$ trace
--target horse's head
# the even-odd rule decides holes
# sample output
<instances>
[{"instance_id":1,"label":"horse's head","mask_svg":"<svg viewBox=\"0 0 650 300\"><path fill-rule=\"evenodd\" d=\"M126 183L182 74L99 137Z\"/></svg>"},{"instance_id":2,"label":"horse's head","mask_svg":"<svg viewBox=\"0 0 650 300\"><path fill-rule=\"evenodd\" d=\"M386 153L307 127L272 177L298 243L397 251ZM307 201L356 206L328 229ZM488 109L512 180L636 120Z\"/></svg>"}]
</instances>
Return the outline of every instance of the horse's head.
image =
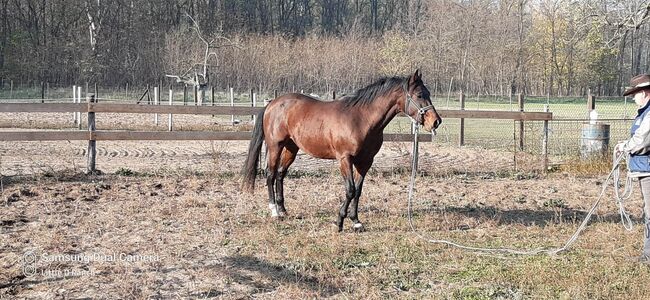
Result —
<instances>
[{"instance_id":1,"label":"horse's head","mask_svg":"<svg viewBox=\"0 0 650 300\"><path fill-rule=\"evenodd\" d=\"M404 100L404 112L419 124L423 126L426 131L432 131L438 128L438 127L443 121L436 111L430 99L430 95L429 91L423 82L420 71L416 70L413 75L410 76L407 83Z\"/></svg>"}]
</instances>

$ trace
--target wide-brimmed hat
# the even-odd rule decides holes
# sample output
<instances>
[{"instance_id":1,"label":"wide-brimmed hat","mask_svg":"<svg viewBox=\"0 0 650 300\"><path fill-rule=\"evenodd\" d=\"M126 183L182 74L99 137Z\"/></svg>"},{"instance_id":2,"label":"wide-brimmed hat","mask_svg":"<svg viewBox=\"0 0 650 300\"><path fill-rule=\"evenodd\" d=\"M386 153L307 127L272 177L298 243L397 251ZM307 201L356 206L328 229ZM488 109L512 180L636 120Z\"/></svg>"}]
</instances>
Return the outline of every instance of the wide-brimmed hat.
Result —
<instances>
[{"instance_id":1,"label":"wide-brimmed hat","mask_svg":"<svg viewBox=\"0 0 650 300\"><path fill-rule=\"evenodd\" d=\"M627 87L623 95L623 96L627 96L633 94L634 94L643 89L650 89L650 75L646 74L640 74L630 79L630 87Z\"/></svg>"}]
</instances>

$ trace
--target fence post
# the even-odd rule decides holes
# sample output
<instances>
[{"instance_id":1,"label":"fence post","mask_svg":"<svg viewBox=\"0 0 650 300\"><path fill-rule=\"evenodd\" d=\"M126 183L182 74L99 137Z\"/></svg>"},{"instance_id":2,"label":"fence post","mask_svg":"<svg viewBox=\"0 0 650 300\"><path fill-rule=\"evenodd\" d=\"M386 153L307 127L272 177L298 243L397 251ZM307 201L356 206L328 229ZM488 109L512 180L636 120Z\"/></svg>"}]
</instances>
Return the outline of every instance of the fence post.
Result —
<instances>
[{"instance_id":1,"label":"fence post","mask_svg":"<svg viewBox=\"0 0 650 300\"><path fill-rule=\"evenodd\" d=\"M211 106L214 106L215 101L214 86L211 86Z\"/></svg>"},{"instance_id":2,"label":"fence post","mask_svg":"<svg viewBox=\"0 0 650 300\"><path fill-rule=\"evenodd\" d=\"M95 102L98 102L99 97L98 94L98 87L97 83L94 83L94 90Z\"/></svg>"},{"instance_id":3,"label":"fence post","mask_svg":"<svg viewBox=\"0 0 650 300\"><path fill-rule=\"evenodd\" d=\"M14 85L13 80L10 80L10 97L8 98L13 99L13 87Z\"/></svg>"},{"instance_id":4,"label":"fence post","mask_svg":"<svg viewBox=\"0 0 650 300\"><path fill-rule=\"evenodd\" d=\"M87 170L87 174L96 174L96 156L95 123L95 113L92 108L92 106L95 102L95 95L91 94L87 94L88 110L88 116L87 116L89 136L88 147L87 151L88 155Z\"/></svg>"},{"instance_id":5,"label":"fence post","mask_svg":"<svg viewBox=\"0 0 650 300\"><path fill-rule=\"evenodd\" d=\"M187 100L187 84L184 84L183 97L183 105L188 105L186 104Z\"/></svg>"},{"instance_id":6,"label":"fence post","mask_svg":"<svg viewBox=\"0 0 650 300\"><path fill-rule=\"evenodd\" d=\"M591 111L595 110L595 106L596 102L595 96L592 95L591 90L592 89L588 89L587 102L587 118L590 118L590 115Z\"/></svg>"},{"instance_id":7,"label":"fence post","mask_svg":"<svg viewBox=\"0 0 650 300\"><path fill-rule=\"evenodd\" d=\"M524 150L524 142L525 138L524 133L524 121L520 119L519 124L519 134L520 132L519 139L519 150L522 151ZM524 112L524 108L525 100L523 93L519 93L518 96L518 100L519 110L520 112Z\"/></svg>"},{"instance_id":8,"label":"fence post","mask_svg":"<svg viewBox=\"0 0 650 300\"><path fill-rule=\"evenodd\" d=\"M171 112L168 117L168 130L171 132L173 129L173 116ZM169 86L169 105L172 106L173 104L173 91L171 83Z\"/></svg>"},{"instance_id":9,"label":"fence post","mask_svg":"<svg viewBox=\"0 0 650 300\"><path fill-rule=\"evenodd\" d=\"M80 86L78 86L77 95L77 103L79 104L81 103L81 99L82 87ZM82 129L81 118L81 112L77 112L78 129L80 130Z\"/></svg>"},{"instance_id":10,"label":"fence post","mask_svg":"<svg viewBox=\"0 0 650 300\"><path fill-rule=\"evenodd\" d=\"M257 105L257 95L255 92L253 95L253 107L256 107ZM256 120L257 114L254 114L253 117L253 121L255 124Z\"/></svg>"},{"instance_id":11,"label":"fence post","mask_svg":"<svg viewBox=\"0 0 650 300\"><path fill-rule=\"evenodd\" d=\"M231 107L234 107L234 90L231 86L230 91L230 101ZM234 115L231 115L231 124L234 124Z\"/></svg>"},{"instance_id":12,"label":"fence post","mask_svg":"<svg viewBox=\"0 0 650 300\"><path fill-rule=\"evenodd\" d=\"M544 119L543 124L543 139L542 144L543 166L543 172L546 173L548 169L548 133L549 121ZM548 104L544 106L544 112L549 112L549 106Z\"/></svg>"},{"instance_id":13,"label":"fence post","mask_svg":"<svg viewBox=\"0 0 650 300\"><path fill-rule=\"evenodd\" d=\"M194 106L199 105L198 100L198 89L197 85L194 85L193 88L194 96L193 94L194 98Z\"/></svg>"},{"instance_id":14,"label":"fence post","mask_svg":"<svg viewBox=\"0 0 650 300\"><path fill-rule=\"evenodd\" d=\"M260 152L260 156L258 162L258 167L262 172L262 174L266 175L267 163L267 147L264 141L262 141L262 148ZM265 107L270 103L272 99L265 99L263 103L264 107ZM275 94L278 91L274 91Z\"/></svg>"},{"instance_id":15,"label":"fence post","mask_svg":"<svg viewBox=\"0 0 650 300\"><path fill-rule=\"evenodd\" d=\"M158 86L155 86L154 89L154 105L159 105L159 91ZM156 113L154 115L154 123L157 127L159 124L159 115L160 114Z\"/></svg>"},{"instance_id":16,"label":"fence post","mask_svg":"<svg viewBox=\"0 0 650 300\"><path fill-rule=\"evenodd\" d=\"M73 103L76 103L76 99L77 99L76 95L76 91L77 89L76 85L73 85L72 90L73 91L72 96L73 97L72 99ZM76 125L77 125L77 112L73 112L73 124Z\"/></svg>"},{"instance_id":17,"label":"fence post","mask_svg":"<svg viewBox=\"0 0 650 300\"><path fill-rule=\"evenodd\" d=\"M254 96L255 98L254 91L253 89L250 89L250 93L249 95L251 106L251 107L255 107L255 103L254 103L255 101ZM252 115L251 116L251 120L254 120L255 116L254 114Z\"/></svg>"},{"instance_id":18,"label":"fence post","mask_svg":"<svg viewBox=\"0 0 650 300\"><path fill-rule=\"evenodd\" d=\"M42 80L41 83L41 103L45 103L45 84Z\"/></svg>"},{"instance_id":19,"label":"fence post","mask_svg":"<svg viewBox=\"0 0 650 300\"><path fill-rule=\"evenodd\" d=\"M336 100L336 91L332 91L332 100Z\"/></svg>"},{"instance_id":20,"label":"fence post","mask_svg":"<svg viewBox=\"0 0 650 300\"><path fill-rule=\"evenodd\" d=\"M464 146L465 130L465 122L464 118L460 118L460 127L459 142L459 146ZM460 110L464 110L465 108L465 96L463 92L461 90L460 95Z\"/></svg>"}]
</instances>

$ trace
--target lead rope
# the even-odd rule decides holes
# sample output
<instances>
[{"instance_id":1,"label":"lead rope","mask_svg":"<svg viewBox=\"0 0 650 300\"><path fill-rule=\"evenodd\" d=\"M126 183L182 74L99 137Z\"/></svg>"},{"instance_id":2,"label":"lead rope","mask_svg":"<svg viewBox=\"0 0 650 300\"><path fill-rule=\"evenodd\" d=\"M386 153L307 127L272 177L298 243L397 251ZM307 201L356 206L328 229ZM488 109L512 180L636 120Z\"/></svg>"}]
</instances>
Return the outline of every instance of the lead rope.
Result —
<instances>
[{"instance_id":1,"label":"lead rope","mask_svg":"<svg viewBox=\"0 0 650 300\"><path fill-rule=\"evenodd\" d=\"M412 153L412 169L408 197L408 220L410 228L415 235L421 239L430 243L436 243L443 244L470 251L492 253L501 253L515 255L536 255L541 254L554 255L567 250L574 243L585 228L599 205L610 180L614 177L614 183L616 200L623 225L629 232L632 228L632 223L629 216L624 207L624 202L630 197L632 192L631 177L627 177L623 195L619 195L620 164L623 159L628 157L624 154L614 154L614 162L613 167L602 186L600 194L579 227L561 248L539 248L532 250L525 250L505 248L486 248L467 246L450 241L439 239L434 239L426 237L416 229L413 223L413 214L412 209L413 195L413 191L417 174L418 156L418 136L419 126L414 123L414 137Z\"/></svg>"}]
</instances>

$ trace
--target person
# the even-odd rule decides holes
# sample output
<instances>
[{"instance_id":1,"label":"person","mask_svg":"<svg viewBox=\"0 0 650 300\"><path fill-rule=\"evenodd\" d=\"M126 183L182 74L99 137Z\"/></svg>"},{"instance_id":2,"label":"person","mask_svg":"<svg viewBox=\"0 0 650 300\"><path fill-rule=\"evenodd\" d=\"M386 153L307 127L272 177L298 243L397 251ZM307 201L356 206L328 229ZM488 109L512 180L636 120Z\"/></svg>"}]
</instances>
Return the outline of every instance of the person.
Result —
<instances>
[{"instance_id":1,"label":"person","mask_svg":"<svg viewBox=\"0 0 650 300\"><path fill-rule=\"evenodd\" d=\"M615 151L629 154L628 167L628 176L638 178L642 195L644 202L644 239L643 248L640 260L646 262L650 262L650 108L650 75L646 74L641 74L630 79L630 86L625 91L623 95L626 96L632 95L638 107L638 113L631 128L631 137L627 140L617 144L615 147Z\"/></svg>"}]
</instances>

